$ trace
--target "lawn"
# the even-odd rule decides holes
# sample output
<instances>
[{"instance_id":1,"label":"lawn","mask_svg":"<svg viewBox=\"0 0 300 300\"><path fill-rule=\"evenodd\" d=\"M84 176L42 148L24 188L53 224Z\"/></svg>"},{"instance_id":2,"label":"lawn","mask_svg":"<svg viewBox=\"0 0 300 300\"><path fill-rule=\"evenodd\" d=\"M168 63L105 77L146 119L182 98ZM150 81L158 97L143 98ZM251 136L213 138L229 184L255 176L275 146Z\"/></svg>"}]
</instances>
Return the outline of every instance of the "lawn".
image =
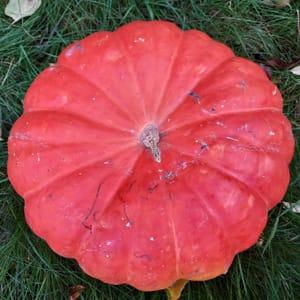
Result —
<instances>
[{"instance_id":1,"label":"lawn","mask_svg":"<svg viewBox=\"0 0 300 300\"><path fill-rule=\"evenodd\" d=\"M152 0L130 0L126 1L100 0L71 0L67 1L55 0L50 1L44 0L42 5L35 14L14 24L4 14L5 1L0 2L0 104L2 115L2 139L0 146L0 299L68 299L74 290L84 287L79 299L150 299L165 299L165 292L142 293L128 286L109 286L85 275L74 261L62 258L53 253L44 242L33 234L24 221L23 208L23 201L13 190L8 180L6 172L7 152L7 140L11 126L21 114L24 94L36 75L51 63L55 62L57 56L64 47L74 40L80 39L93 32L100 30L113 30L121 25L137 19L149 20L162 19L174 22L184 29L195 28L206 32L214 38L228 45L239 55L269 67L272 79L278 86L284 98L284 111L291 122L296 140L296 151L290 167L291 181L284 202L300 202L300 77L293 74L289 69L300 63L300 25L297 26L297 10L300 10L300 0L292 1L289 6L278 7L262 4L263 1L247 0L226 1L222 0L186 0L182 1ZM225 275L211 281L189 283L182 294L182 300L265 299L275 300L299 299L300 291L300 215L280 204L270 212L268 224L261 237L260 242L247 251L237 256L229 272Z\"/></svg>"}]
</instances>

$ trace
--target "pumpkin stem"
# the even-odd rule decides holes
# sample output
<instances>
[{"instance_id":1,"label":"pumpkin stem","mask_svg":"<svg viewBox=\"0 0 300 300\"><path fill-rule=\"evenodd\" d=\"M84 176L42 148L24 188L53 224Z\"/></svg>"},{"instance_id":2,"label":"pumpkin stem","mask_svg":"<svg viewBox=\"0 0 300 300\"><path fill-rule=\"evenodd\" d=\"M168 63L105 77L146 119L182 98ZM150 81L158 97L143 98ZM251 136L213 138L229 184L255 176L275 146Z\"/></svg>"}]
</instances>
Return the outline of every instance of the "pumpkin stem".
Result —
<instances>
[{"instance_id":1,"label":"pumpkin stem","mask_svg":"<svg viewBox=\"0 0 300 300\"><path fill-rule=\"evenodd\" d=\"M159 137L159 132L158 128L154 125L152 124L148 124L142 131L140 138L141 143L147 148L150 148L151 152L153 156L154 161L156 161L158 163L162 162L161 161L161 153L159 147L158 149Z\"/></svg>"},{"instance_id":2,"label":"pumpkin stem","mask_svg":"<svg viewBox=\"0 0 300 300\"><path fill-rule=\"evenodd\" d=\"M178 300L180 297L183 290L185 286L188 282L188 280L182 279L178 279L173 285L168 288L167 287L166 293L167 291L168 300Z\"/></svg>"}]
</instances>

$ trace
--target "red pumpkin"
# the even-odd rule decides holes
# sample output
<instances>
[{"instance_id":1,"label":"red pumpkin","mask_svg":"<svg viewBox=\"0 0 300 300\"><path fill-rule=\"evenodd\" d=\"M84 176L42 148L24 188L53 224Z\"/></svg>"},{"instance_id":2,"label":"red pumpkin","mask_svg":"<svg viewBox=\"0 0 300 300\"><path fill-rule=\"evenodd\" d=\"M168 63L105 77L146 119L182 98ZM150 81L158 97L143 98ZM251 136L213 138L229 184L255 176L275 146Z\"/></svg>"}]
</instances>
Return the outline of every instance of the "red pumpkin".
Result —
<instances>
[{"instance_id":1,"label":"red pumpkin","mask_svg":"<svg viewBox=\"0 0 300 300\"><path fill-rule=\"evenodd\" d=\"M279 91L259 66L248 60L235 56L229 48L196 30L183 31L171 23L158 21L152 22L139 21L123 26L114 32L98 32L72 44L63 51L55 65L51 65L38 76L26 94L23 114L14 125L9 138L9 177L15 189L25 200L26 220L34 232L46 241L53 250L63 256L76 259L85 272L107 283L116 284L126 283L145 291L162 289L172 285L177 279L206 280L227 272L235 255L255 243L266 224L268 211L282 199L289 182L288 165L292 157L294 145L290 124L282 112L282 99Z\"/></svg>"}]
</instances>

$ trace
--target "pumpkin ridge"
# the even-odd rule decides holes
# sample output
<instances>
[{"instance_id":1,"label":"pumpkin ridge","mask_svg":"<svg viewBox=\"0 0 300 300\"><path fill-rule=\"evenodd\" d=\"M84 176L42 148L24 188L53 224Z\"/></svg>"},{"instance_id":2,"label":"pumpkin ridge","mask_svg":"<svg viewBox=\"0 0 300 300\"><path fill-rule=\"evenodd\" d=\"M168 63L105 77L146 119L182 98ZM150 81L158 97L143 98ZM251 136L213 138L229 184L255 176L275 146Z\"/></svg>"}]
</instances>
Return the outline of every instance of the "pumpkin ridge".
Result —
<instances>
[{"instance_id":1,"label":"pumpkin ridge","mask_svg":"<svg viewBox=\"0 0 300 300\"><path fill-rule=\"evenodd\" d=\"M219 141L220 140L223 140L231 144L238 143L238 147L243 148L250 149L251 147L251 151L256 152L262 154L275 156L279 156L281 158L285 158L283 157L285 156L280 153L273 151L269 151L266 149L262 147L254 146L246 141L245 138L243 141L243 138L239 137L239 142L237 142L233 140L228 139L226 136L218 136ZM216 145L218 142L216 141L212 143L210 143L210 146Z\"/></svg>"},{"instance_id":2,"label":"pumpkin ridge","mask_svg":"<svg viewBox=\"0 0 300 300\"><path fill-rule=\"evenodd\" d=\"M209 95L214 94L215 90L218 89L222 88L222 91L225 93L232 88L232 85L237 84L237 80L236 77L232 77L234 78L228 78L227 81L221 81L217 83L211 84L202 91L204 92L201 93L203 97L207 97ZM250 86L262 84L268 84L268 88L272 87L273 91L276 87L276 86L266 78L257 76L257 77L252 76L243 74L239 74L242 78L239 83L241 86L241 82L247 85L247 87ZM280 98L278 100L282 97L279 93L280 92L275 92L277 93L271 96L275 96L277 94ZM216 79L217 78L221 76L221 75L217 73ZM235 58L241 58L239 57L235 57L233 62L237 61ZM274 108L278 108L275 105ZM242 82L244 80L246 83ZM281 107L282 109L282 104Z\"/></svg>"},{"instance_id":3,"label":"pumpkin ridge","mask_svg":"<svg viewBox=\"0 0 300 300\"><path fill-rule=\"evenodd\" d=\"M235 115L245 114L260 113L277 113L281 115L282 111L281 110L277 108L267 107L261 107L263 108L255 109L251 109L249 108L244 110L240 110L228 111L224 113L215 114L213 115L207 116L201 119L195 120L189 120L186 122L179 123L178 125L164 129L162 132L166 134L182 128L190 126L194 124L200 123L204 123L211 120L217 119L221 117L225 117Z\"/></svg>"},{"instance_id":4,"label":"pumpkin ridge","mask_svg":"<svg viewBox=\"0 0 300 300\"><path fill-rule=\"evenodd\" d=\"M210 204L210 202L203 199L201 195L200 197L186 179L185 182L185 186L194 194L196 198L199 198L200 206L204 207L206 211L209 215L210 217L220 230L222 232L223 238L223 239L226 243L226 249L228 248L230 249L232 253L231 258L232 256L231 262L236 253L236 251L233 251L233 249L231 245L230 244L230 239L229 239L225 229L224 228L220 222L218 222L218 218L216 216L215 210ZM191 280L192 280L193 277L189 278L186 279ZM228 267L229 269L229 267L231 263L229 263Z\"/></svg>"},{"instance_id":5,"label":"pumpkin ridge","mask_svg":"<svg viewBox=\"0 0 300 300\"><path fill-rule=\"evenodd\" d=\"M129 148L128 146L113 152L112 152L100 159L98 158L87 162L68 171L58 175L59 176L54 176L47 181L42 183L42 184L37 185L36 188L30 190L24 193L23 196L25 198L33 196L49 186L65 177L70 175L73 173L78 172L78 171L89 167L94 164L102 162L104 160L106 160L112 156L119 154L121 154L123 151L135 147L129 145Z\"/></svg>"},{"instance_id":6,"label":"pumpkin ridge","mask_svg":"<svg viewBox=\"0 0 300 300\"><path fill-rule=\"evenodd\" d=\"M127 254L126 273L126 283L130 284L132 280L130 278L130 274L132 271L130 268L130 264L133 258L134 252L134 240L136 241L135 237L136 237L137 234L131 231L129 237L129 239L127 243ZM139 222L142 216L143 216L142 209L141 210L142 204L141 199L139 199L139 203L140 213L138 219L134 222L137 224L139 224ZM137 225L136 228L140 228L141 231L141 228ZM137 159L136 163L138 161Z\"/></svg>"},{"instance_id":7,"label":"pumpkin ridge","mask_svg":"<svg viewBox=\"0 0 300 300\"><path fill-rule=\"evenodd\" d=\"M43 146L45 147L44 150L50 150L58 146L67 147L72 147L80 145L82 145L83 144L78 142L70 143L72 142L65 143L61 143L57 144L53 143L45 143L41 141L32 140L32 139L26 137L24 138L20 138L22 137L12 135L11 138L12 140L24 143L25 144L31 145L31 144L43 147ZM84 143L91 146L93 146L96 144L92 143Z\"/></svg>"},{"instance_id":8,"label":"pumpkin ridge","mask_svg":"<svg viewBox=\"0 0 300 300\"><path fill-rule=\"evenodd\" d=\"M99 91L106 96L106 99L112 104L127 118L133 122L137 125L138 124L137 120L135 120L132 118L130 113L121 106L117 104L117 101L114 101L112 96L111 96L99 85L89 79L87 78L89 77L83 76L83 75L72 68L64 64L60 63L57 64L75 74L83 80L87 82L93 86Z\"/></svg>"},{"instance_id":9,"label":"pumpkin ridge","mask_svg":"<svg viewBox=\"0 0 300 300\"><path fill-rule=\"evenodd\" d=\"M171 201L173 196L172 197L172 193L167 189L167 186L165 186L168 194L166 207L167 209L169 221L171 229L171 234L173 238L174 245L175 259L175 267L177 280L180 279L180 269L179 265L180 257L180 249L178 243L174 219Z\"/></svg>"},{"instance_id":10,"label":"pumpkin ridge","mask_svg":"<svg viewBox=\"0 0 300 300\"><path fill-rule=\"evenodd\" d=\"M174 107L161 118L161 120L159 120L158 124L161 125L164 123L165 123L169 116L170 116L177 111L179 107L183 104L190 91L194 89L197 85L211 76L215 71L216 70L230 61L236 57L233 53L233 56L229 57L220 63L218 64L213 68L202 78L201 79L197 78L193 84L192 83L191 87L187 88L187 92L182 97L176 106ZM213 41L211 43L216 43L220 44L217 42Z\"/></svg>"},{"instance_id":11,"label":"pumpkin ridge","mask_svg":"<svg viewBox=\"0 0 300 300\"><path fill-rule=\"evenodd\" d=\"M269 201L268 201L257 191L252 187L247 184L247 183L240 179L231 172L227 170L225 170L225 168L218 167L214 164L211 163L206 160L198 158L197 158L188 153L180 152L176 147L172 146L171 146L173 150L180 154L183 154L189 157L190 157L194 160L196 159L198 163L206 165L207 167L223 176L223 177L227 177L237 182L238 182L254 195L263 201L267 206L269 205Z\"/></svg>"},{"instance_id":12,"label":"pumpkin ridge","mask_svg":"<svg viewBox=\"0 0 300 300\"><path fill-rule=\"evenodd\" d=\"M141 95L140 99L141 98L142 105L141 105L143 110L144 118L147 120L148 117L145 109L146 107L144 98L141 92L141 89L139 81L138 82L136 71L130 58L130 56L124 45L124 43L120 35L120 32L117 30L113 32L113 35L116 36L120 46L121 51L123 54L125 58L127 63L128 69L130 72L134 81L136 89L139 93Z\"/></svg>"},{"instance_id":13,"label":"pumpkin ridge","mask_svg":"<svg viewBox=\"0 0 300 300\"><path fill-rule=\"evenodd\" d=\"M222 176L230 178L230 179L240 183L242 185L255 196L262 201L268 206L269 205L269 201L259 192L257 191L251 186L236 176L230 171L222 167L218 167L214 164L202 159L200 159L199 162L204 164L211 169L222 175Z\"/></svg>"},{"instance_id":14,"label":"pumpkin ridge","mask_svg":"<svg viewBox=\"0 0 300 300\"><path fill-rule=\"evenodd\" d=\"M48 113L57 114L68 115L82 121L84 123L86 123L94 126L100 129L104 129L103 128L111 130L115 130L119 133L120 132L132 134L130 130L123 128L114 126L110 124L105 124L102 120L96 121L91 119L86 116L74 112L55 108L56 109L42 109L30 110L25 113L24 116L28 114Z\"/></svg>"},{"instance_id":15,"label":"pumpkin ridge","mask_svg":"<svg viewBox=\"0 0 300 300\"><path fill-rule=\"evenodd\" d=\"M154 118L154 116L156 116L160 106L164 98L165 92L166 94L167 87L171 79L173 69L177 58L179 54L179 49L181 48L184 38L184 31L181 31L181 35L173 53L171 60L169 64L168 70L166 72L166 78L164 82L161 86L161 91L158 97L159 101L157 102L158 104L153 110L153 114L152 118ZM161 124L159 121L157 125L159 125Z\"/></svg>"}]
</instances>

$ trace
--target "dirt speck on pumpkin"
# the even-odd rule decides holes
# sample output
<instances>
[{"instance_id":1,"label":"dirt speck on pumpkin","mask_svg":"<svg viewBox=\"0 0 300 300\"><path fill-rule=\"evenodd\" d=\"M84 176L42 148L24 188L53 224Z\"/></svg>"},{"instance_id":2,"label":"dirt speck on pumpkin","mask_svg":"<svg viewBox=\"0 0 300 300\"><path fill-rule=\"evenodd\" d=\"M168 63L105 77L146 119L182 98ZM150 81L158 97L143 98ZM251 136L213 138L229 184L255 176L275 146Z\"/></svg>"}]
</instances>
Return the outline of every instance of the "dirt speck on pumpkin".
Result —
<instances>
[{"instance_id":1,"label":"dirt speck on pumpkin","mask_svg":"<svg viewBox=\"0 0 300 300\"><path fill-rule=\"evenodd\" d=\"M215 107L212 107L208 109L204 108L201 109L201 110L203 113L211 115L216 113L217 111Z\"/></svg>"},{"instance_id":2,"label":"dirt speck on pumpkin","mask_svg":"<svg viewBox=\"0 0 300 300\"><path fill-rule=\"evenodd\" d=\"M247 82L244 80L240 80L238 84L237 83L238 88L239 86L244 92L247 87Z\"/></svg>"},{"instance_id":3,"label":"dirt speck on pumpkin","mask_svg":"<svg viewBox=\"0 0 300 300\"><path fill-rule=\"evenodd\" d=\"M141 254L137 252L134 252L134 255L136 258L143 259L150 261L151 259L151 257L147 254Z\"/></svg>"},{"instance_id":4,"label":"dirt speck on pumpkin","mask_svg":"<svg viewBox=\"0 0 300 300\"><path fill-rule=\"evenodd\" d=\"M168 182L170 182L174 181L175 177L176 179L176 174L172 171L170 170L168 170L164 172L163 173L160 177L160 179L162 179Z\"/></svg>"},{"instance_id":5,"label":"dirt speck on pumpkin","mask_svg":"<svg viewBox=\"0 0 300 300\"><path fill-rule=\"evenodd\" d=\"M194 91L192 91L187 95L190 96L193 98L194 103L199 104L201 99L200 95Z\"/></svg>"},{"instance_id":6,"label":"dirt speck on pumpkin","mask_svg":"<svg viewBox=\"0 0 300 300\"><path fill-rule=\"evenodd\" d=\"M188 162L184 161L180 161L178 164L179 168L183 170L187 168L188 166Z\"/></svg>"},{"instance_id":7,"label":"dirt speck on pumpkin","mask_svg":"<svg viewBox=\"0 0 300 300\"><path fill-rule=\"evenodd\" d=\"M159 185L159 184L160 183L155 182L151 183L148 187L148 192L151 193L152 193L156 190Z\"/></svg>"},{"instance_id":8,"label":"dirt speck on pumpkin","mask_svg":"<svg viewBox=\"0 0 300 300\"><path fill-rule=\"evenodd\" d=\"M206 142L202 141L200 143L200 151L201 149L200 153L201 153L206 150L208 149L208 144Z\"/></svg>"}]
</instances>

